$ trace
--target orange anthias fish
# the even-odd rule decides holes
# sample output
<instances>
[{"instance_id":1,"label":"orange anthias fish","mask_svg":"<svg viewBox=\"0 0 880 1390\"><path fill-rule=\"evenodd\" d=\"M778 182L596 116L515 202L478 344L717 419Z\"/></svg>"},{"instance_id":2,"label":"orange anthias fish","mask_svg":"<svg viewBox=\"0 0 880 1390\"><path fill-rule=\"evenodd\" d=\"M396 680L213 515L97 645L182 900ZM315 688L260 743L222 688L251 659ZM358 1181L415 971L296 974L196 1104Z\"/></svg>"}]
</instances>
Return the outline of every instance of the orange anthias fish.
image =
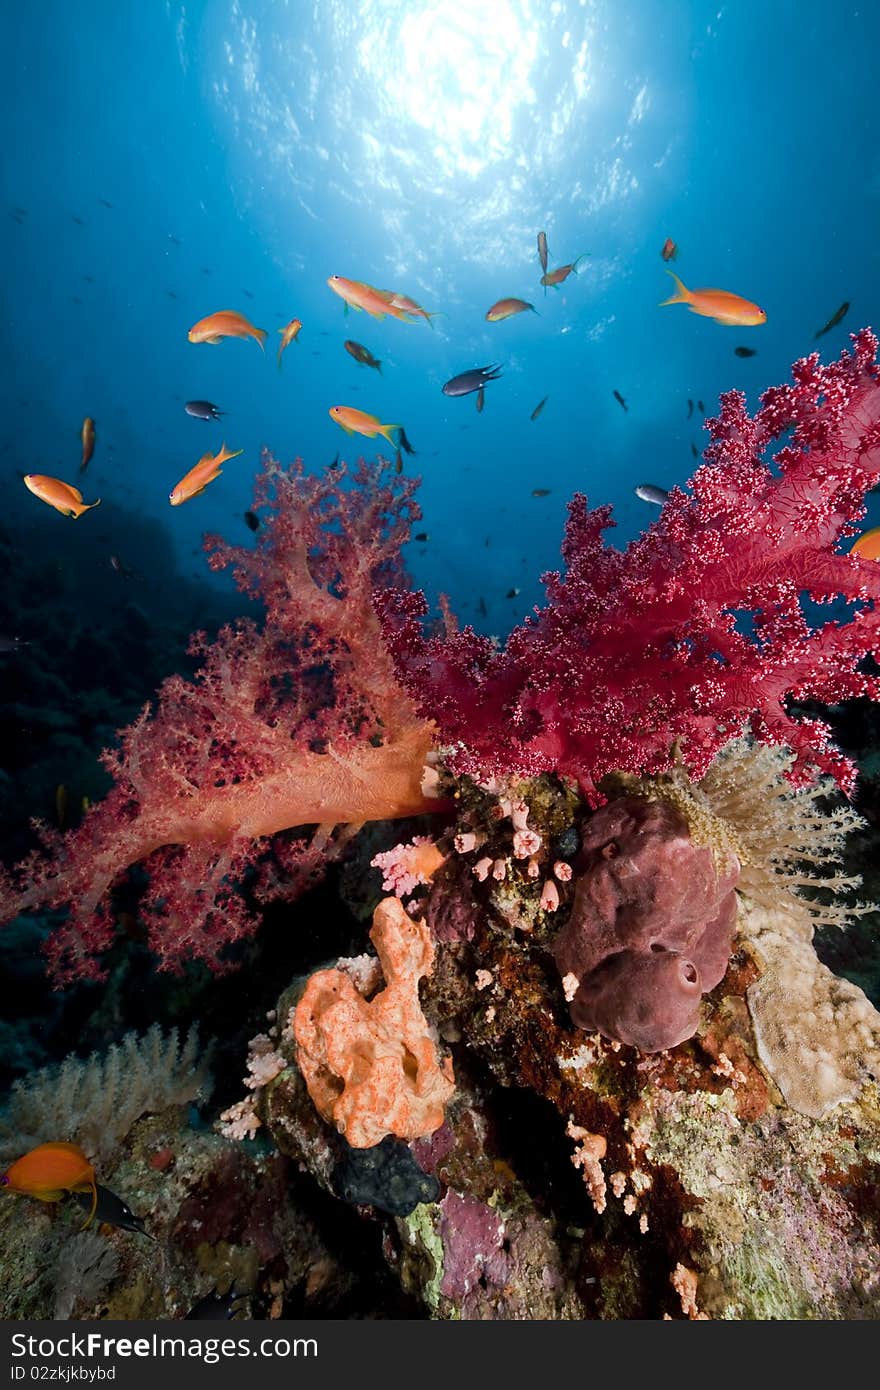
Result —
<instances>
[{"instance_id":1,"label":"orange anthias fish","mask_svg":"<svg viewBox=\"0 0 880 1390\"><path fill-rule=\"evenodd\" d=\"M731 292L709 288L688 290L672 270L666 272L675 280L676 291L673 295L661 302L660 307L673 304L685 303L693 313L711 318L718 323L728 326L757 326L766 323L766 312L755 304Z\"/></svg>"},{"instance_id":2,"label":"orange anthias fish","mask_svg":"<svg viewBox=\"0 0 880 1390\"><path fill-rule=\"evenodd\" d=\"M400 309L410 316L424 318L432 328L431 318L439 315L440 311L427 311L410 297L399 293L388 291L377 291L380 296L396 309Z\"/></svg>"},{"instance_id":3,"label":"orange anthias fish","mask_svg":"<svg viewBox=\"0 0 880 1390\"><path fill-rule=\"evenodd\" d=\"M332 275L327 280L328 286L343 299L346 304L356 309L365 311L375 318L382 319L386 314L403 321L410 321L414 313L393 302L395 297L393 291L381 291L363 282L359 282Z\"/></svg>"},{"instance_id":4,"label":"orange anthias fish","mask_svg":"<svg viewBox=\"0 0 880 1390\"><path fill-rule=\"evenodd\" d=\"M93 1166L77 1143L49 1142L34 1148L11 1165L0 1179L0 1186L45 1202L56 1202L69 1192L92 1192L92 1206L84 1226L88 1226L94 1215L97 1203L97 1190Z\"/></svg>"},{"instance_id":5,"label":"orange anthias fish","mask_svg":"<svg viewBox=\"0 0 880 1390\"><path fill-rule=\"evenodd\" d=\"M93 455L96 441L96 431L95 422L92 417L85 417L81 431L82 456L80 466L80 472L84 472Z\"/></svg>"},{"instance_id":6,"label":"orange anthias fish","mask_svg":"<svg viewBox=\"0 0 880 1390\"><path fill-rule=\"evenodd\" d=\"M672 238L666 238L661 249L661 258L666 262L677 259L678 247Z\"/></svg>"},{"instance_id":7,"label":"orange anthias fish","mask_svg":"<svg viewBox=\"0 0 880 1390\"><path fill-rule=\"evenodd\" d=\"M198 462L176 485L169 496L171 506L177 506L203 492L208 485L220 475L223 463L242 454L244 450L228 451L224 442L216 455L205 453Z\"/></svg>"},{"instance_id":8,"label":"orange anthias fish","mask_svg":"<svg viewBox=\"0 0 880 1390\"><path fill-rule=\"evenodd\" d=\"M532 304L512 296L498 301L486 312L485 319L490 322L499 322L527 310L537 313Z\"/></svg>"},{"instance_id":9,"label":"orange anthias fish","mask_svg":"<svg viewBox=\"0 0 880 1390\"><path fill-rule=\"evenodd\" d=\"M351 407L335 406L329 409L330 416L349 434L356 432L371 438L381 434L392 447L395 443L391 436L391 432L401 429L400 424L382 424L376 416Z\"/></svg>"},{"instance_id":10,"label":"orange anthias fish","mask_svg":"<svg viewBox=\"0 0 880 1390\"><path fill-rule=\"evenodd\" d=\"M550 286L557 287L567 279L570 274L577 274L577 267L581 259L584 259L588 253L584 254L576 258L575 262L559 267L548 273L542 276L540 283L545 286Z\"/></svg>"},{"instance_id":11,"label":"orange anthias fish","mask_svg":"<svg viewBox=\"0 0 880 1390\"><path fill-rule=\"evenodd\" d=\"M100 498L91 504L84 504L81 492L75 487L51 476L30 474L24 476L25 485L37 497L63 514L76 519L85 512L100 504Z\"/></svg>"},{"instance_id":12,"label":"orange anthias fish","mask_svg":"<svg viewBox=\"0 0 880 1390\"><path fill-rule=\"evenodd\" d=\"M193 343L204 343L217 344L227 337L244 338L253 337L260 345L265 351L265 342L268 335L267 331L256 327L243 315L235 311L227 310L214 313L197 322L189 331L188 340Z\"/></svg>"},{"instance_id":13,"label":"orange anthias fish","mask_svg":"<svg viewBox=\"0 0 880 1390\"><path fill-rule=\"evenodd\" d=\"M278 351L277 362L280 369L282 353L291 342L296 340L302 327L302 323L298 318L294 318L284 328L277 330L282 336Z\"/></svg>"},{"instance_id":14,"label":"orange anthias fish","mask_svg":"<svg viewBox=\"0 0 880 1390\"><path fill-rule=\"evenodd\" d=\"M869 530L856 539L849 552L864 559L877 561L880 557L880 526Z\"/></svg>"}]
</instances>

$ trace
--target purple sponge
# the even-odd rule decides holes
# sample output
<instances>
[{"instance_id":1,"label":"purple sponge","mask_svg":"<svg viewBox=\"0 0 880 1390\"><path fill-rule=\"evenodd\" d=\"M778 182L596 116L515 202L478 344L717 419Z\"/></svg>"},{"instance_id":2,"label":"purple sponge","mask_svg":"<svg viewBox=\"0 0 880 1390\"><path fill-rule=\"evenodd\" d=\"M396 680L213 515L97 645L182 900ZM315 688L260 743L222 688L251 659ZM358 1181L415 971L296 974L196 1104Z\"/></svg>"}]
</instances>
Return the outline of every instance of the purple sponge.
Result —
<instances>
[{"instance_id":1,"label":"purple sponge","mask_svg":"<svg viewBox=\"0 0 880 1390\"><path fill-rule=\"evenodd\" d=\"M736 910L735 885L740 871L735 860L726 876L719 876L711 849L693 844L685 818L669 803L624 796L598 810L587 825L576 870L578 876L571 916L554 943L553 952L561 976L573 975L579 983L570 1005L574 1025L654 1053L692 1037L698 1025L701 996L721 981L729 961Z\"/></svg>"}]
</instances>

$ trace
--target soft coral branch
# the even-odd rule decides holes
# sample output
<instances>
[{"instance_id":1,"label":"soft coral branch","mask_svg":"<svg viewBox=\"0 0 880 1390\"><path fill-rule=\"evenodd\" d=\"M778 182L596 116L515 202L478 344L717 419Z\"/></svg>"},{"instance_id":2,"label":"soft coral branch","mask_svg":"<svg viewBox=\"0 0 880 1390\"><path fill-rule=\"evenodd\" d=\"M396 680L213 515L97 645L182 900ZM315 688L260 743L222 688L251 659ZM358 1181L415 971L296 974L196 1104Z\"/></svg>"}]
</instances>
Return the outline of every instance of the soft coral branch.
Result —
<instances>
[{"instance_id":1,"label":"soft coral branch","mask_svg":"<svg viewBox=\"0 0 880 1390\"><path fill-rule=\"evenodd\" d=\"M691 483L692 497L676 488L654 525L622 553L603 544L602 532L613 523L607 506L591 511L581 494L571 501L563 548L566 572L544 575L549 601L498 647L469 628L426 640L419 623L427 608L421 595L393 590L377 600L399 673L425 714L436 720L456 771L532 775L548 770L574 775L588 791L611 769L653 774L669 766L671 746L679 741L692 776L700 777L722 745L745 726L765 742L787 743L797 756L793 777L804 780L824 769L850 790L853 766L828 746L828 729L819 721L796 721L786 710L787 697L833 699L880 693L879 683L856 668L880 638L880 570L875 563L836 550L864 512L862 497L880 475L880 396L875 337L865 329L836 363L822 367L817 353L795 364L793 385L770 388L752 419L740 392L723 395L719 417L708 422L712 441ZM854 620L810 627L800 606L803 593L819 603L841 598L856 605ZM763 456L786 430L792 435L769 464ZM745 611L754 619L751 634L738 630L735 617Z\"/></svg>"},{"instance_id":2,"label":"soft coral branch","mask_svg":"<svg viewBox=\"0 0 880 1390\"><path fill-rule=\"evenodd\" d=\"M295 827L317 824L322 847L333 826L412 815L438 806L422 795L421 777L432 733L396 680L372 604L374 587L401 579L400 548L419 513L413 500L414 482L392 478L387 464L359 465L349 486L343 468L331 477L307 477L300 462L285 470L266 455L255 501L267 514L254 550L230 546L216 537L206 540L212 569L232 566L238 585L266 608L262 625L245 620L223 628L214 643L197 633L190 648L203 662L194 681L171 676L159 690L155 709L146 708L104 760L116 785L76 830L51 842L48 855L32 857L0 885L0 920L39 906L70 906L70 915L49 946L58 979L100 973L95 959L114 939L108 891L130 865L146 859L150 880L143 906L153 948L167 967L196 956L218 967L220 949L254 926L236 889L244 873L265 851L272 836Z\"/></svg>"}]
</instances>

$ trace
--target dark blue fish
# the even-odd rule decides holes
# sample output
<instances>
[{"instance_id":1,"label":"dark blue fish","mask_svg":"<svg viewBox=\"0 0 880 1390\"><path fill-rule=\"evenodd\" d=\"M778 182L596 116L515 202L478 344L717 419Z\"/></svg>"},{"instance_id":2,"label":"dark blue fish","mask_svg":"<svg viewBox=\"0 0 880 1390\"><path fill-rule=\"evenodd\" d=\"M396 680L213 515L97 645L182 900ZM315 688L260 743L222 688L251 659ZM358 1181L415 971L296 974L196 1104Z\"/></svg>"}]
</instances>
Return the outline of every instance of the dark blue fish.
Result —
<instances>
[{"instance_id":1,"label":"dark blue fish","mask_svg":"<svg viewBox=\"0 0 880 1390\"><path fill-rule=\"evenodd\" d=\"M413 455L417 452L413 447L407 437L406 432L402 425L399 430L399 444L408 454Z\"/></svg>"},{"instance_id":2,"label":"dark blue fish","mask_svg":"<svg viewBox=\"0 0 880 1390\"><path fill-rule=\"evenodd\" d=\"M96 1222L112 1225L121 1229L145 1235L150 1239L155 1239L145 1228L142 1218L135 1216L127 1204L109 1189L100 1184L96 1184L97 1200L94 1215ZM90 1211L92 1204L92 1192L75 1193L71 1194L73 1200L86 1211Z\"/></svg>"},{"instance_id":3,"label":"dark blue fish","mask_svg":"<svg viewBox=\"0 0 880 1390\"><path fill-rule=\"evenodd\" d=\"M6 635L0 635L0 655L12 654L17 652L25 646L29 645L28 641L20 638Z\"/></svg>"},{"instance_id":4,"label":"dark blue fish","mask_svg":"<svg viewBox=\"0 0 880 1390\"><path fill-rule=\"evenodd\" d=\"M227 413L222 411L215 405L208 401L200 400L186 401L184 405L185 412L194 418L206 421L218 420Z\"/></svg>"},{"instance_id":5,"label":"dark blue fish","mask_svg":"<svg viewBox=\"0 0 880 1390\"><path fill-rule=\"evenodd\" d=\"M495 380L501 373L500 368L501 364L477 368L458 374L445 383L441 391L448 396L455 397L463 396L480 390L488 381Z\"/></svg>"},{"instance_id":6,"label":"dark blue fish","mask_svg":"<svg viewBox=\"0 0 880 1390\"><path fill-rule=\"evenodd\" d=\"M184 1320L223 1321L233 1320L242 1310L246 1296L236 1290L234 1284L225 1295L219 1294L216 1287L201 1299L197 1301L186 1315Z\"/></svg>"}]
</instances>

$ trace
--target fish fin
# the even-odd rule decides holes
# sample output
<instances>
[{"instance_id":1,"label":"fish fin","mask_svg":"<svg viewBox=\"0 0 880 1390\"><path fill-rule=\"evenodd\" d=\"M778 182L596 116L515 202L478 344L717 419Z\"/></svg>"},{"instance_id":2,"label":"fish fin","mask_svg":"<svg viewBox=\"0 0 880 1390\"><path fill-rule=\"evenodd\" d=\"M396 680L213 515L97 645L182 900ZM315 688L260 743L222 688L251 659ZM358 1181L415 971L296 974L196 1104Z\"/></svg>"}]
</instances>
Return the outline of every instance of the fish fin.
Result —
<instances>
[{"instance_id":1,"label":"fish fin","mask_svg":"<svg viewBox=\"0 0 880 1390\"><path fill-rule=\"evenodd\" d=\"M376 319L383 320L386 315L382 312L377 310L366 310L370 315Z\"/></svg>"},{"instance_id":2,"label":"fish fin","mask_svg":"<svg viewBox=\"0 0 880 1390\"><path fill-rule=\"evenodd\" d=\"M88 1215L80 1230L84 1230L89 1226L95 1215L98 1197L97 1186L93 1177L90 1182L83 1187L73 1190L87 1190L91 1189L92 1197L92 1204Z\"/></svg>"},{"instance_id":3,"label":"fish fin","mask_svg":"<svg viewBox=\"0 0 880 1390\"><path fill-rule=\"evenodd\" d=\"M223 335L218 335L211 337L204 340L207 344L216 345L222 343L223 339Z\"/></svg>"},{"instance_id":4,"label":"fish fin","mask_svg":"<svg viewBox=\"0 0 880 1390\"><path fill-rule=\"evenodd\" d=\"M674 280L676 288L675 293L670 297L659 303L658 307L662 307L673 304L680 303L689 303L691 298L689 290L684 285L677 275L672 271L667 268L665 272Z\"/></svg>"},{"instance_id":5,"label":"fish fin","mask_svg":"<svg viewBox=\"0 0 880 1390\"><path fill-rule=\"evenodd\" d=\"M586 258L592 253L583 253L578 256L572 264L571 270L573 274L578 274L577 266L581 260Z\"/></svg>"},{"instance_id":6,"label":"fish fin","mask_svg":"<svg viewBox=\"0 0 880 1390\"><path fill-rule=\"evenodd\" d=\"M354 433L353 429L340 421L337 421L346 433L350 435Z\"/></svg>"},{"instance_id":7,"label":"fish fin","mask_svg":"<svg viewBox=\"0 0 880 1390\"><path fill-rule=\"evenodd\" d=\"M376 360L375 363L376 368L382 375L381 368L381 360Z\"/></svg>"},{"instance_id":8,"label":"fish fin","mask_svg":"<svg viewBox=\"0 0 880 1390\"><path fill-rule=\"evenodd\" d=\"M376 432L381 434L392 447L396 447L395 442L391 437L391 431L402 430L402 425L398 424L387 424L381 426Z\"/></svg>"},{"instance_id":9,"label":"fish fin","mask_svg":"<svg viewBox=\"0 0 880 1390\"><path fill-rule=\"evenodd\" d=\"M254 328L254 335L260 345L263 352L265 352L265 343L269 333L265 330Z\"/></svg>"},{"instance_id":10,"label":"fish fin","mask_svg":"<svg viewBox=\"0 0 880 1390\"><path fill-rule=\"evenodd\" d=\"M100 505L102 499L98 498L94 503L84 505L83 512L89 510L99 505Z\"/></svg>"}]
</instances>

